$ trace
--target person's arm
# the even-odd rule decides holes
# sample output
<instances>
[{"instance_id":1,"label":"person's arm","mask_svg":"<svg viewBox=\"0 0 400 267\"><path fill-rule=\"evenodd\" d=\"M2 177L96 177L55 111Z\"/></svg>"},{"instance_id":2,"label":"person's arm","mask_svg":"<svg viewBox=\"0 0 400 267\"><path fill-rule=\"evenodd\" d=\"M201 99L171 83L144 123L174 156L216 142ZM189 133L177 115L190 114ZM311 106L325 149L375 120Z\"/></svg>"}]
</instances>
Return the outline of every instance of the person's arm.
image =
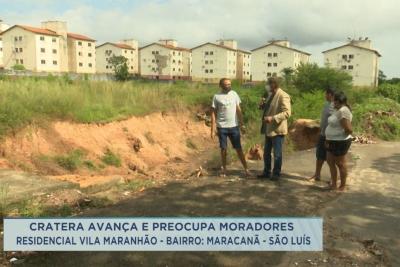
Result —
<instances>
[{"instance_id":1,"label":"person's arm","mask_svg":"<svg viewBox=\"0 0 400 267\"><path fill-rule=\"evenodd\" d=\"M239 104L237 104L236 107L236 111L239 122L240 127L242 127L244 125L243 120L243 114L241 108Z\"/></svg>"},{"instance_id":2,"label":"person's arm","mask_svg":"<svg viewBox=\"0 0 400 267\"><path fill-rule=\"evenodd\" d=\"M216 119L215 108L212 108L211 113L211 137L213 140L215 136L216 124Z\"/></svg>"},{"instance_id":3,"label":"person's arm","mask_svg":"<svg viewBox=\"0 0 400 267\"><path fill-rule=\"evenodd\" d=\"M288 95L283 95L280 100L280 105L282 106L281 111L281 112L273 116L273 120L278 124L283 121L288 119L290 117L291 113L291 109L290 96Z\"/></svg>"},{"instance_id":4,"label":"person's arm","mask_svg":"<svg viewBox=\"0 0 400 267\"><path fill-rule=\"evenodd\" d=\"M347 135L349 135L353 133L352 129L351 120L351 116L352 118L351 111L346 107L344 107L339 110L340 118L340 123L344 130Z\"/></svg>"},{"instance_id":5,"label":"person's arm","mask_svg":"<svg viewBox=\"0 0 400 267\"><path fill-rule=\"evenodd\" d=\"M347 135L351 135L353 133L352 126L350 120L346 119L347 118L343 118L340 120L341 126L342 126L344 130Z\"/></svg>"}]
</instances>

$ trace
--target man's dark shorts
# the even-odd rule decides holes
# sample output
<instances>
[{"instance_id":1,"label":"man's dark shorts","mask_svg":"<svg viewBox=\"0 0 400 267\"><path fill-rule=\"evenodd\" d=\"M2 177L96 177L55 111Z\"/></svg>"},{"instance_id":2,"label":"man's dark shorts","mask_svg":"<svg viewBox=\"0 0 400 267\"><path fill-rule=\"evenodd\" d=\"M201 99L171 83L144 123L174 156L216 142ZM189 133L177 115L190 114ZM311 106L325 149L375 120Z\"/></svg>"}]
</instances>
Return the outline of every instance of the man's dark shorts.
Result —
<instances>
[{"instance_id":1,"label":"man's dark shorts","mask_svg":"<svg viewBox=\"0 0 400 267\"><path fill-rule=\"evenodd\" d=\"M320 160L325 161L327 157L327 152L325 144L325 140L326 140L325 136L320 135L316 148L316 156L317 160Z\"/></svg>"},{"instance_id":2,"label":"man's dark shorts","mask_svg":"<svg viewBox=\"0 0 400 267\"><path fill-rule=\"evenodd\" d=\"M227 139L229 138L234 149L241 149L241 143L240 130L238 126L237 127L227 128L219 128L217 129L220 146L221 149L226 149L227 147Z\"/></svg>"}]
</instances>

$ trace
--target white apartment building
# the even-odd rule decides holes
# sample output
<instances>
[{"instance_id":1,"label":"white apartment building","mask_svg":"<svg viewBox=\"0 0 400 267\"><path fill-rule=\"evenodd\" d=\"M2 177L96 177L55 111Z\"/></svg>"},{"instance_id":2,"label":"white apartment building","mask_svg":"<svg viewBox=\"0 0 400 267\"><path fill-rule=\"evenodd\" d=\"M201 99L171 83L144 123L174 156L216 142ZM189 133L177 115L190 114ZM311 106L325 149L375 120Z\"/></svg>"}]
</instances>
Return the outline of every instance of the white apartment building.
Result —
<instances>
[{"instance_id":1,"label":"white apartment building","mask_svg":"<svg viewBox=\"0 0 400 267\"><path fill-rule=\"evenodd\" d=\"M96 55L95 40L83 35L79 34L71 33L67 33L68 43L68 47L69 69L70 72L79 73L92 73L92 74L96 72Z\"/></svg>"},{"instance_id":2,"label":"white apartment building","mask_svg":"<svg viewBox=\"0 0 400 267\"><path fill-rule=\"evenodd\" d=\"M188 48L179 47L176 40L168 39L164 40L159 40L159 41L140 48L140 76L152 79L169 80L190 80L191 64L192 59L191 52Z\"/></svg>"},{"instance_id":3,"label":"white apartment building","mask_svg":"<svg viewBox=\"0 0 400 267\"><path fill-rule=\"evenodd\" d=\"M343 70L349 73L353 77L353 86L367 86L374 87L378 86L379 64L380 53L372 48L371 41L366 38L361 38L358 40L350 40L350 42L344 45L321 52L324 54L324 62L325 66Z\"/></svg>"},{"instance_id":4,"label":"white apartment building","mask_svg":"<svg viewBox=\"0 0 400 267\"><path fill-rule=\"evenodd\" d=\"M110 74L114 72L112 65L109 63L109 59L113 56L124 56L127 60L128 72L132 74L139 74L139 64L138 41L131 39L129 40L122 40L121 42L115 43L107 42L101 45L96 47L96 69L97 73L106 73Z\"/></svg>"},{"instance_id":5,"label":"white apartment building","mask_svg":"<svg viewBox=\"0 0 400 267\"><path fill-rule=\"evenodd\" d=\"M209 42L196 47L192 48L192 80L196 81L200 81L213 83L217 83L221 78L238 79L243 81L247 81L251 80L251 53L247 51L237 49L237 42L234 40L218 40L217 43L211 43Z\"/></svg>"},{"instance_id":6,"label":"white apartment building","mask_svg":"<svg viewBox=\"0 0 400 267\"><path fill-rule=\"evenodd\" d=\"M11 69L17 65L22 65L25 69L36 72L64 72L93 73L92 69L94 69L95 56L90 47L95 45L93 39L82 35L69 33L67 31L67 26L65 22L55 21L42 22L42 27L38 28L29 26L15 25L2 33L3 45L3 60L5 69ZM84 41L88 46L87 50L82 50L74 47L79 45L79 43L83 44ZM81 50L87 53L82 54L82 58L78 60L74 53L78 55ZM86 62L86 67L82 64ZM85 39L85 41L81 40L76 39ZM71 50L69 53L69 47ZM79 63L82 63L81 67Z\"/></svg>"},{"instance_id":7,"label":"white apartment building","mask_svg":"<svg viewBox=\"0 0 400 267\"><path fill-rule=\"evenodd\" d=\"M3 20L0 20L0 69L3 69L4 68L3 55L3 43L1 33L9 28L10 27L6 24L1 21Z\"/></svg>"},{"instance_id":8,"label":"white apartment building","mask_svg":"<svg viewBox=\"0 0 400 267\"><path fill-rule=\"evenodd\" d=\"M275 40L271 41L265 45L252 50L251 72L253 81L265 81L270 77L275 76L279 77L282 76L282 70L285 68L290 68L295 69L302 63L309 63L310 55L312 54L292 48L289 41L285 40Z\"/></svg>"}]
</instances>

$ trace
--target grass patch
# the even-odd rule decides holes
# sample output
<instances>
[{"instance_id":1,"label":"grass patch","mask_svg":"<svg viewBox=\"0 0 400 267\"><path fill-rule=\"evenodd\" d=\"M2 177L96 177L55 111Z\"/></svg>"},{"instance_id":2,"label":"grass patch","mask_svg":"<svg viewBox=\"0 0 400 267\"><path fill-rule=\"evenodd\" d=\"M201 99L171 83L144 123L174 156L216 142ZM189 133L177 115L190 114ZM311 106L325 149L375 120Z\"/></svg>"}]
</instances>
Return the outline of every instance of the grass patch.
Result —
<instances>
[{"instance_id":1,"label":"grass patch","mask_svg":"<svg viewBox=\"0 0 400 267\"><path fill-rule=\"evenodd\" d=\"M114 153L109 149L107 148L104 154L101 158L102 162L106 164L107 165L118 167L122 166L121 165L121 161L120 156Z\"/></svg>"},{"instance_id":2,"label":"grass patch","mask_svg":"<svg viewBox=\"0 0 400 267\"><path fill-rule=\"evenodd\" d=\"M191 149L195 150L197 149L197 145L189 138L187 139L186 140L186 146Z\"/></svg>"},{"instance_id":3,"label":"grass patch","mask_svg":"<svg viewBox=\"0 0 400 267\"><path fill-rule=\"evenodd\" d=\"M4 184L0 185L0 216L3 217L7 215L8 213L9 205L8 201L9 185L7 184Z\"/></svg>"},{"instance_id":4,"label":"grass patch","mask_svg":"<svg viewBox=\"0 0 400 267\"><path fill-rule=\"evenodd\" d=\"M125 190L133 191L137 191L141 190L145 188L151 187L155 182L151 180L147 179L133 179L135 180L131 180L123 184L120 184L120 189Z\"/></svg>"},{"instance_id":5,"label":"grass patch","mask_svg":"<svg viewBox=\"0 0 400 267\"><path fill-rule=\"evenodd\" d=\"M81 150L77 149L78 150L74 150L66 155L58 156L54 157L55 162L61 167L69 171L74 171L78 169L82 164L84 154Z\"/></svg>"}]
</instances>

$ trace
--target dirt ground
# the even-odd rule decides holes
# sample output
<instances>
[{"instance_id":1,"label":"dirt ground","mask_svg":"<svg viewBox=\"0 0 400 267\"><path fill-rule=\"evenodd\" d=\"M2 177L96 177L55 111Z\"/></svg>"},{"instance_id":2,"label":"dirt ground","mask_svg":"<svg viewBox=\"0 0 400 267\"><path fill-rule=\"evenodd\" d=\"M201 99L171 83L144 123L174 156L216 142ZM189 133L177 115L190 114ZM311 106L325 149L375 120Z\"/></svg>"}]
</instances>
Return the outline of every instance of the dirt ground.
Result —
<instances>
[{"instance_id":1,"label":"dirt ground","mask_svg":"<svg viewBox=\"0 0 400 267\"><path fill-rule=\"evenodd\" d=\"M322 216L324 220L324 251L320 252L147 252L86 252L40 253L26 258L20 266L399 266L395 256L399 249L397 237L399 216L397 211L400 207L397 179L392 179L398 176L398 143L382 143L374 145L354 145L351 154L353 164L348 189L345 193L332 192L324 190L328 175L326 165L323 174L324 181L317 183L310 183L304 179L312 174L313 151L297 152L285 159L283 179L278 183L241 178L242 172L239 166L233 166L227 178L212 176L183 180L169 181L165 184L149 188L111 206L87 211L81 216L288 216ZM251 165L254 172L261 168L261 162L253 162Z\"/></svg>"}]
</instances>

